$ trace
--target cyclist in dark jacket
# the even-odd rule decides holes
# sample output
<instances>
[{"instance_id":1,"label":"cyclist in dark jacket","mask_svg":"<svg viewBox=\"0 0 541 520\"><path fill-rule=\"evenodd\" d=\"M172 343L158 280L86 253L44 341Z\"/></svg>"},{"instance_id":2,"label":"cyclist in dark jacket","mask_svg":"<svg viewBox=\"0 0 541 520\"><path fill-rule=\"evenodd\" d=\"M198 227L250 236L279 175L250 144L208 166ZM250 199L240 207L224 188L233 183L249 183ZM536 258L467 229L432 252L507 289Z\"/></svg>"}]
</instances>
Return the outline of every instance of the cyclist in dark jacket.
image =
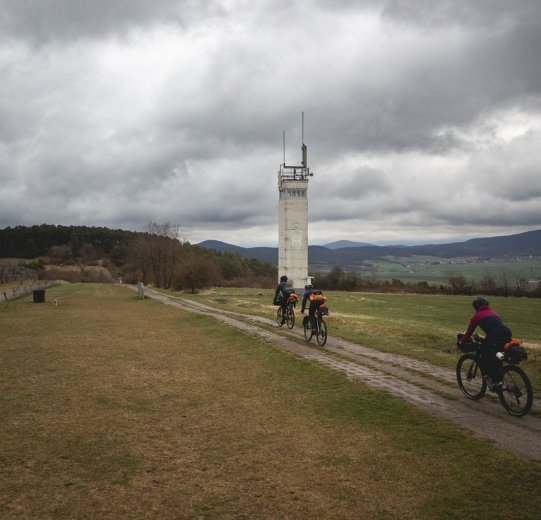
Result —
<instances>
[{"instance_id":1,"label":"cyclist in dark jacket","mask_svg":"<svg viewBox=\"0 0 541 520\"><path fill-rule=\"evenodd\" d=\"M317 309L320 305L324 303L324 299L314 299L314 296L323 294L320 290L315 290L312 284L305 285L305 291L303 297L301 310L301 314L304 314L307 302L310 301L309 308L309 318L313 331L317 331L317 322L315 317L315 313Z\"/></svg>"},{"instance_id":2,"label":"cyclist in dark jacket","mask_svg":"<svg viewBox=\"0 0 541 520\"><path fill-rule=\"evenodd\" d=\"M274 298L274 302L279 302L282 309L282 317L281 324L283 325L285 322L286 311L288 299L291 294L294 290L292 283L289 281L287 276L283 275L280 279L280 283L278 285L276 289Z\"/></svg>"},{"instance_id":3,"label":"cyclist in dark jacket","mask_svg":"<svg viewBox=\"0 0 541 520\"><path fill-rule=\"evenodd\" d=\"M493 389L502 384L502 379L501 364L496 357L496 353L503 350L503 346L512 339L512 333L509 327L504 324L500 316L493 310L489 306L489 302L481 296L474 300L472 304L475 310L474 314L471 318L468 327L461 340L461 343L467 342L471 337L478 325L485 333L485 338L480 350L480 358L479 363L483 372L489 376L491 380Z\"/></svg>"}]
</instances>

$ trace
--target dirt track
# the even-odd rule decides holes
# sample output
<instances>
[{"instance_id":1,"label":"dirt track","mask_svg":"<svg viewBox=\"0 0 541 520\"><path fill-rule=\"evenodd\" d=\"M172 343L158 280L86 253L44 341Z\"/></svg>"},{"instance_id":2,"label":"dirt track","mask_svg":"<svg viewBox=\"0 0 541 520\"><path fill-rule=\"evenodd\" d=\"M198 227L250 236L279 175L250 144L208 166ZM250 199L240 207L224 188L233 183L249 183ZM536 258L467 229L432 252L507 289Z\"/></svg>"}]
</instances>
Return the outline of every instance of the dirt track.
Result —
<instances>
[{"instance_id":1,"label":"dirt track","mask_svg":"<svg viewBox=\"0 0 541 520\"><path fill-rule=\"evenodd\" d=\"M495 397L490 395L476 402L466 399L458 388L454 371L400 355L384 353L332 336L332 322L327 343L323 349L312 343L299 343L300 337L304 341L302 329L297 326L291 331L284 328L278 328L274 320L238 313L223 311L183 298L167 296L145 287L145 295L188 312L209 315L228 325L263 338L274 346L319 363L329 368L343 373L349 378L360 381L374 388L390 392L429 414L448 420L459 426L469 430L477 436L493 440L497 445L521 457L541 461L541 417L534 415L518 418L508 415ZM533 410L539 410L534 396Z\"/></svg>"}]
</instances>

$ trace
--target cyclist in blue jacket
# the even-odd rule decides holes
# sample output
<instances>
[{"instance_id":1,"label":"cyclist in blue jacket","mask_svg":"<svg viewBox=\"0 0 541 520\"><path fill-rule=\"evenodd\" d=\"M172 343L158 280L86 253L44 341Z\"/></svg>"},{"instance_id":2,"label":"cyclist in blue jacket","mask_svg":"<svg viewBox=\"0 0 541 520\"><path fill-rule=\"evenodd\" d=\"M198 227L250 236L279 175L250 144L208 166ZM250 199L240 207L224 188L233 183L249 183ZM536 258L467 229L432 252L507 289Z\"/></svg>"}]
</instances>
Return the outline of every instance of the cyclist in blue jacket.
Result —
<instances>
[{"instance_id":1,"label":"cyclist in blue jacket","mask_svg":"<svg viewBox=\"0 0 541 520\"><path fill-rule=\"evenodd\" d=\"M309 313L308 317L313 331L317 331L317 322L315 317L315 313L317 309L320 305L324 303L325 298L318 299L314 299L315 296L322 295L322 291L314 289L313 284L309 284L305 286L305 291L303 297L301 311L303 315L308 301L310 301L309 306Z\"/></svg>"}]
</instances>

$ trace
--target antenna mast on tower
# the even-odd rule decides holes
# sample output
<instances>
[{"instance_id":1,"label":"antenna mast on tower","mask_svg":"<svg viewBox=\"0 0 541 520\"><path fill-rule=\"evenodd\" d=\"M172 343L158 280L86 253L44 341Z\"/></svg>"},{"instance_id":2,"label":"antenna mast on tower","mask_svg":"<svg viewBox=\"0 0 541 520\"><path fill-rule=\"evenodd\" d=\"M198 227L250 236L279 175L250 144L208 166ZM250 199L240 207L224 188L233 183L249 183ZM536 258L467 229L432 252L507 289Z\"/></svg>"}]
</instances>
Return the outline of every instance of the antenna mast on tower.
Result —
<instances>
[{"instance_id":1,"label":"antenna mast on tower","mask_svg":"<svg viewBox=\"0 0 541 520\"><path fill-rule=\"evenodd\" d=\"M278 232L279 238L278 273L279 277L285 274L297 289L302 289L306 284L311 283L311 278L308 274L308 185L309 177L313 176L307 164L307 148L304 142L304 112L302 112L301 129L301 165L287 165L285 157L285 130L283 134L283 162L280 166L278 174L279 206L279 215Z\"/></svg>"},{"instance_id":2,"label":"antenna mast on tower","mask_svg":"<svg viewBox=\"0 0 541 520\"><path fill-rule=\"evenodd\" d=\"M280 167L279 178L286 180L308 180L308 177L313 176L313 173L310 173L309 167L307 165L307 147L304 142L304 112L302 112L301 125L301 165L286 165L285 154L285 129L283 132L283 163Z\"/></svg>"}]
</instances>

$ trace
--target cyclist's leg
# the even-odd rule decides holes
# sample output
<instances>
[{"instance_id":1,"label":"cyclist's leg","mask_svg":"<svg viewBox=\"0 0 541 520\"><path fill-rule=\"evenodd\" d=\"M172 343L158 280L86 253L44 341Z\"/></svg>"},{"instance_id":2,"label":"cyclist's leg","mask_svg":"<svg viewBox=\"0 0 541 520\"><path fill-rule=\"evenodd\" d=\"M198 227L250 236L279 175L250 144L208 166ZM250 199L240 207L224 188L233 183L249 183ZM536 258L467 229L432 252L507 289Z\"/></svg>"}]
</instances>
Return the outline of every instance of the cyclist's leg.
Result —
<instances>
[{"instance_id":1,"label":"cyclist's leg","mask_svg":"<svg viewBox=\"0 0 541 520\"><path fill-rule=\"evenodd\" d=\"M295 319L294 306L290 303L287 308L287 311L286 320L288 328L291 329L293 328L295 323Z\"/></svg>"},{"instance_id":2,"label":"cyclist's leg","mask_svg":"<svg viewBox=\"0 0 541 520\"><path fill-rule=\"evenodd\" d=\"M503 377L503 367L501 362L496 357L496 353L501 350L497 341L485 341L481 347L479 359L479 364L484 375L485 374L490 378L492 389L497 385L501 384Z\"/></svg>"},{"instance_id":3,"label":"cyclist's leg","mask_svg":"<svg viewBox=\"0 0 541 520\"><path fill-rule=\"evenodd\" d=\"M287 301L284 301L286 302L281 304L282 314L281 324L284 324L286 320L287 314Z\"/></svg>"},{"instance_id":4,"label":"cyclist's leg","mask_svg":"<svg viewBox=\"0 0 541 520\"><path fill-rule=\"evenodd\" d=\"M309 310L309 318L311 326L313 331L317 331L317 321L315 317L315 312L318 306L313 303L310 303Z\"/></svg>"}]
</instances>

